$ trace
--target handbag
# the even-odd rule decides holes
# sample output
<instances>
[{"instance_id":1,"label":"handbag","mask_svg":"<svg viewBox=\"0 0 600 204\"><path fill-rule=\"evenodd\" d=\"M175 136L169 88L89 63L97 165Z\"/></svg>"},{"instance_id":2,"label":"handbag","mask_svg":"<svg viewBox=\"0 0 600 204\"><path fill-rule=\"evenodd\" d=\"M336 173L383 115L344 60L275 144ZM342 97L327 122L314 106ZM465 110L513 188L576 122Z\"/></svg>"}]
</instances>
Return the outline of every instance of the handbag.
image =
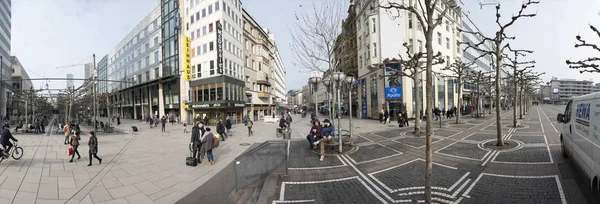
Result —
<instances>
[{"instance_id":1,"label":"handbag","mask_svg":"<svg viewBox=\"0 0 600 204\"><path fill-rule=\"evenodd\" d=\"M68 156L72 156L73 152L73 148L71 145L68 149Z\"/></svg>"}]
</instances>

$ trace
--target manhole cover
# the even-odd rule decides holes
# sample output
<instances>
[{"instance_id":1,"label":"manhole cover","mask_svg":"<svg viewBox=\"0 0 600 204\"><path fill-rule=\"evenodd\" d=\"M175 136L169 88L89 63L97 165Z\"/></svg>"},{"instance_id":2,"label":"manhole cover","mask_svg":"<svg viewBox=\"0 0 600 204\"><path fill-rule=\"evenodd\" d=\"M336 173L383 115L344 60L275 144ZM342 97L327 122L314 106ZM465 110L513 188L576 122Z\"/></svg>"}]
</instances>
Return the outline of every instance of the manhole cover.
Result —
<instances>
[{"instance_id":1,"label":"manhole cover","mask_svg":"<svg viewBox=\"0 0 600 204\"><path fill-rule=\"evenodd\" d=\"M238 145L242 146L249 146L252 144L248 143L242 143Z\"/></svg>"}]
</instances>

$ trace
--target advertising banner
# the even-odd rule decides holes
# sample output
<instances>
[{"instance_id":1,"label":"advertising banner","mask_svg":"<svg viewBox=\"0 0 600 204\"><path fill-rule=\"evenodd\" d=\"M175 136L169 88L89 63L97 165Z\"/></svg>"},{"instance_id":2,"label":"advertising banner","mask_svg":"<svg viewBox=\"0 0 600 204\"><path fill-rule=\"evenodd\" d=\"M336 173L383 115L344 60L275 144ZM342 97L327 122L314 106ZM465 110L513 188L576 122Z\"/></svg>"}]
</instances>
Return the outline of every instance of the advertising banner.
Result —
<instances>
[{"instance_id":1,"label":"advertising banner","mask_svg":"<svg viewBox=\"0 0 600 204\"><path fill-rule=\"evenodd\" d=\"M223 45L222 32L222 25L219 23L216 24L216 28L217 46L217 74L223 74L223 50L222 43Z\"/></svg>"},{"instance_id":2,"label":"advertising banner","mask_svg":"<svg viewBox=\"0 0 600 204\"><path fill-rule=\"evenodd\" d=\"M190 46L191 40L189 36L185 36L184 39L184 80L189 81L191 78L191 59L190 50L191 44Z\"/></svg>"}]
</instances>

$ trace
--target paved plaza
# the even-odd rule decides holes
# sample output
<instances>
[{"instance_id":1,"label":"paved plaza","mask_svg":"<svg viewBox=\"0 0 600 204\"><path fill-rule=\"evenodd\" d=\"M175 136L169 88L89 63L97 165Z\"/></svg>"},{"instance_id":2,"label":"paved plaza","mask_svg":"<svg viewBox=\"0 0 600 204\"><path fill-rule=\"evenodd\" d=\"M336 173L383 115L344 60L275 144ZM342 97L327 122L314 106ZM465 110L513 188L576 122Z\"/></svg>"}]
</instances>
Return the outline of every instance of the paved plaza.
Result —
<instances>
[{"instance_id":1,"label":"paved plaza","mask_svg":"<svg viewBox=\"0 0 600 204\"><path fill-rule=\"evenodd\" d=\"M503 139L514 148L508 149L500 149L488 148L487 144L492 144L497 140L496 133L495 115L476 119L469 116L464 117L465 124L454 124L452 120L442 122L442 128L439 128L439 122L434 122L433 149L433 200L437 203L593 203L583 182L578 179L571 165L561 156L557 125L553 120L558 112L563 110L564 106L533 106L530 111L519 120L517 128L512 127L512 110L503 113ZM291 165L287 175L283 178L274 203L412 203L423 202L424 190L425 150L425 138L411 135L412 127L402 128L393 128L373 122L371 129L380 129L373 131L357 131L358 139L355 147L343 154L329 153L324 162L319 162L317 151L310 155L304 154L308 148L307 141L292 141L290 152Z\"/></svg>"},{"instance_id":2,"label":"paved plaza","mask_svg":"<svg viewBox=\"0 0 600 204\"><path fill-rule=\"evenodd\" d=\"M161 133L160 126L151 129L144 121L122 120L119 134L99 134L99 155L104 162L87 168L88 160L87 135L82 136L81 159L70 164L62 134L37 135L27 134L15 134L26 153L21 160L6 160L0 163L0 203L174 203L206 182L222 170L253 143L258 143L270 140L282 140L274 135L277 124L258 121L254 125L255 137L247 137L247 128L240 124L233 125L234 135L215 150L216 166L207 166L204 162L196 167L185 166L184 158L189 155L188 147L190 134L183 134L182 124L167 124L167 133ZM433 150L433 199L439 203L534 203L594 203L588 197L586 188L561 156L556 124L550 123L553 117L563 107L557 106L532 107L516 129L507 125L503 137L518 147L510 150L491 150L483 144L496 139L493 116L480 119L464 117L465 124L453 124L452 120L443 120L441 129L438 122L434 123ZM292 139L289 146L288 175L281 178L273 203L383 203L418 202L422 199L424 187L425 149L424 137L416 137L411 134L413 122L410 127L399 128L396 123L382 124L372 120L356 120L354 133L358 138L354 147L347 147L345 154L338 154L333 150L327 149L325 161L320 162L317 150L308 154L308 144L304 138L310 125L309 119L294 115ZM510 112L503 115L504 124L509 124ZM141 130L136 133L128 132L133 124ZM348 119L342 119L342 128L347 129ZM91 127L82 127L84 133Z\"/></svg>"}]
</instances>

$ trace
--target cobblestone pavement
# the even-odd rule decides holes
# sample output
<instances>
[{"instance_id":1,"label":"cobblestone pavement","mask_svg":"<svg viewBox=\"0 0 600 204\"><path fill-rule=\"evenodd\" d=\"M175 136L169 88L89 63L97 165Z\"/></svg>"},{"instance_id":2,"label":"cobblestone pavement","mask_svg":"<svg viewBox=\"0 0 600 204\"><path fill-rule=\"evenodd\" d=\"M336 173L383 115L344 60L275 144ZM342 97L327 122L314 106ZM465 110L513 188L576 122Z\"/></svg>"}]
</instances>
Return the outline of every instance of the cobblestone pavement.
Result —
<instances>
[{"instance_id":1,"label":"cobblestone pavement","mask_svg":"<svg viewBox=\"0 0 600 204\"><path fill-rule=\"evenodd\" d=\"M518 122L518 127L512 127L512 109L502 114L503 139L514 147L509 149L490 149L484 143L497 141L495 116L487 114L485 118L463 117L464 123L456 124L454 119L443 120L443 127L439 129L439 121L434 122L433 149L433 198L435 203L596 203L595 198L590 198L585 187L584 182L573 177L572 169L565 167L565 161L561 156L557 130L551 119L562 107L549 106L533 106ZM412 136L412 127L404 128L392 127L367 120L358 120L353 123L370 129L356 129L355 134L358 138L353 149L342 154L327 156L324 162L318 162L318 157L313 155L306 157L307 146L290 151L291 164L301 164L290 169L288 176L284 177L279 188L280 196L272 203L409 203L422 202L424 194L425 146L425 137Z\"/></svg>"}]
</instances>

